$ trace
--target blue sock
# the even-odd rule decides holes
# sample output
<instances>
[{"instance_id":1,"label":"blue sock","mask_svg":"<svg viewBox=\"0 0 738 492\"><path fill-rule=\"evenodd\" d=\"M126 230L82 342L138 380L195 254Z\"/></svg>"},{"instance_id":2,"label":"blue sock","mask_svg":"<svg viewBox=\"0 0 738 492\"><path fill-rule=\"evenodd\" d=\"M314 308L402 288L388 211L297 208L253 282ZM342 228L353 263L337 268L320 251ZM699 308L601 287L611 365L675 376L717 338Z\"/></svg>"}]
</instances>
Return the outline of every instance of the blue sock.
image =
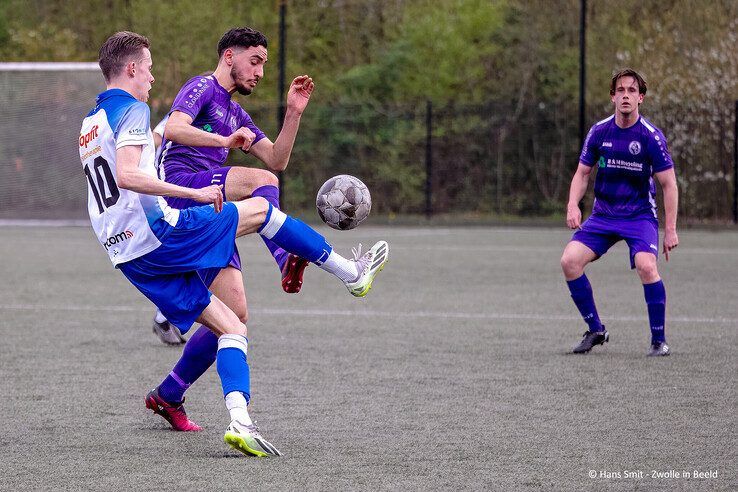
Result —
<instances>
[{"instance_id":1,"label":"blue sock","mask_svg":"<svg viewBox=\"0 0 738 492\"><path fill-rule=\"evenodd\" d=\"M166 402L181 402L188 387L205 373L215 360L217 349L217 336L204 326L200 326L196 332L190 337L185 346L181 357L171 372L158 387L158 393Z\"/></svg>"},{"instance_id":2,"label":"blue sock","mask_svg":"<svg viewBox=\"0 0 738 492\"><path fill-rule=\"evenodd\" d=\"M302 221L288 216L276 208L270 205L265 222L258 230L259 234L268 238L285 250L317 264L321 264L328 258L333 248L326 242L325 238Z\"/></svg>"},{"instance_id":3,"label":"blue sock","mask_svg":"<svg viewBox=\"0 0 738 492\"><path fill-rule=\"evenodd\" d=\"M279 209L279 189L277 186L269 185L265 185L254 190L251 195L253 197L264 197L274 208ZM286 262L289 254L269 239L263 236L262 237L263 241L271 253L278 265L281 272Z\"/></svg>"},{"instance_id":4,"label":"blue sock","mask_svg":"<svg viewBox=\"0 0 738 492\"><path fill-rule=\"evenodd\" d=\"M587 277L584 273L581 277L567 282L573 300L584 320L589 327L589 331L596 332L604 331L598 315L594 300L592 288Z\"/></svg>"},{"instance_id":5,"label":"blue sock","mask_svg":"<svg viewBox=\"0 0 738 492\"><path fill-rule=\"evenodd\" d=\"M247 361L247 351L248 341L246 337L240 335L228 334L223 334L218 340L218 347L216 361L217 370L220 377L224 396L234 391L238 391L244 394L247 402L250 400L250 373Z\"/></svg>"},{"instance_id":6,"label":"blue sock","mask_svg":"<svg viewBox=\"0 0 738 492\"><path fill-rule=\"evenodd\" d=\"M658 282L643 285L645 298L648 310L650 328L651 332L652 343L661 342L665 342L665 315L666 293L663 283L660 279Z\"/></svg>"}]
</instances>

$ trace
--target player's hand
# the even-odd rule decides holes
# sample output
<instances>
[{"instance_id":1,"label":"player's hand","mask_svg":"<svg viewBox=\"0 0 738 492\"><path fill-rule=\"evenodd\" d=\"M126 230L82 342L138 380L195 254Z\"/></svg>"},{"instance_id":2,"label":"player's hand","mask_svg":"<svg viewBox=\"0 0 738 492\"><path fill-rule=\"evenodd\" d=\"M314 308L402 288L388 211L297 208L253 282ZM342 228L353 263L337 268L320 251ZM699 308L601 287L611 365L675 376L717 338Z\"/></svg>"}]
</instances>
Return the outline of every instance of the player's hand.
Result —
<instances>
[{"instance_id":1,"label":"player's hand","mask_svg":"<svg viewBox=\"0 0 738 492\"><path fill-rule=\"evenodd\" d=\"M567 217L566 221L567 225L570 229L576 229L580 228L581 224L581 211L577 205L572 206L567 206Z\"/></svg>"},{"instance_id":2,"label":"player's hand","mask_svg":"<svg viewBox=\"0 0 738 492\"><path fill-rule=\"evenodd\" d=\"M230 136L226 137L226 143L223 147L230 148L240 148L244 151L248 151L256 136L251 130L245 127L241 127L232 133Z\"/></svg>"},{"instance_id":3,"label":"player's hand","mask_svg":"<svg viewBox=\"0 0 738 492\"><path fill-rule=\"evenodd\" d=\"M223 194L220 185L211 185L206 187L194 190L196 193L194 200L200 203L213 204L216 213L219 213L223 207Z\"/></svg>"},{"instance_id":4,"label":"player's hand","mask_svg":"<svg viewBox=\"0 0 738 492\"><path fill-rule=\"evenodd\" d=\"M675 230L671 231L667 230L665 232L663 244L663 253L666 261L669 261L669 255L670 251L677 247L679 242L677 234Z\"/></svg>"},{"instance_id":5,"label":"player's hand","mask_svg":"<svg viewBox=\"0 0 738 492\"><path fill-rule=\"evenodd\" d=\"M312 78L307 75L302 75L295 78L291 84L287 96L287 106L301 114L305 110L315 86Z\"/></svg>"}]
</instances>

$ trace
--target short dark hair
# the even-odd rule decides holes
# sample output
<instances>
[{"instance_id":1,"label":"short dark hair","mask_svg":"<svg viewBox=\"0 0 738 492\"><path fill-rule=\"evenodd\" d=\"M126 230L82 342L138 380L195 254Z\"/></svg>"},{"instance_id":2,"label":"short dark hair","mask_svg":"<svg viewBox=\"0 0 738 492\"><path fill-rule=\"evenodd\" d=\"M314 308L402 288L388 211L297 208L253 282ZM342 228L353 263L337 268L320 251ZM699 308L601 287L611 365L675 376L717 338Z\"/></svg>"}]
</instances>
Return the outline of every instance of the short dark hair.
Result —
<instances>
[{"instance_id":1,"label":"short dark hair","mask_svg":"<svg viewBox=\"0 0 738 492\"><path fill-rule=\"evenodd\" d=\"M109 81L121 72L132 56L139 55L142 49L151 47L149 41L146 37L136 33L127 31L121 31L112 35L104 42L99 51L99 57L98 62L106 81Z\"/></svg>"},{"instance_id":2,"label":"short dark hair","mask_svg":"<svg viewBox=\"0 0 738 492\"><path fill-rule=\"evenodd\" d=\"M611 80L610 89L610 95L614 95L616 87L617 82L620 78L628 76L635 78L638 84L639 88L639 93L645 95L647 91L647 84L644 78L639 73L634 70L629 68L626 68L621 70L614 74Z\"/></svg>"},{"instance_id":3,"label":"short dark hair","mask_svg":"<svg viewBox=\"0 0 738 492\"><path fill-rule=\"evenodd\" d=\"M225 50L229 48L238 47L244 48L260 46L267 47L267 38L260 32L247 27L242 27L240 28L234 28L225 33L221 38L218 44L218 57L220 58Z\"/></svg>"}]
</instances>

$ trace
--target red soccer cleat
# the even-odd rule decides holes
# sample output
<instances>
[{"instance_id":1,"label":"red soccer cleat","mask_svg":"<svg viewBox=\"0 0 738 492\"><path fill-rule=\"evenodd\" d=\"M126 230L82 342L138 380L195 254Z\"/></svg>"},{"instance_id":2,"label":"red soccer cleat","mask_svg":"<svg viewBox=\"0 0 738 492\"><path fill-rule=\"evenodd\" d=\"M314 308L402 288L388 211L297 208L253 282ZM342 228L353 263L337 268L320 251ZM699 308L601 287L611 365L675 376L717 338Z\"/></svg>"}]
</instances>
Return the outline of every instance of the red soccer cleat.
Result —
<instances>
[{"instance_id":1,"label":"red soccer cleat","mask_svg":"<svg viewBox=\"0 0 738 492\"><path fill-rule=\"evenodd\" d=\"M282 284L283 290L287 293L297 293L300 291L303 281L302 277L305 269L309 263L309 261L300 257L290 253L286 262L282 270Z\"/></svg>"},{"instance_id":2,"label":"red soccer cleat","mask_svg":"<svg viewBox=\"0 0 738 492\"><path fill-rule=\"evenodd\" d=\"M184 399L180 402L173 403L167 402L159 396L157 388L148 393L145 399L145 404L147 408L158 414L168 421L174 430L178 431L191 432L204 430L200 426L188 419L183 405Z\"/></svg>"}]
</instances>

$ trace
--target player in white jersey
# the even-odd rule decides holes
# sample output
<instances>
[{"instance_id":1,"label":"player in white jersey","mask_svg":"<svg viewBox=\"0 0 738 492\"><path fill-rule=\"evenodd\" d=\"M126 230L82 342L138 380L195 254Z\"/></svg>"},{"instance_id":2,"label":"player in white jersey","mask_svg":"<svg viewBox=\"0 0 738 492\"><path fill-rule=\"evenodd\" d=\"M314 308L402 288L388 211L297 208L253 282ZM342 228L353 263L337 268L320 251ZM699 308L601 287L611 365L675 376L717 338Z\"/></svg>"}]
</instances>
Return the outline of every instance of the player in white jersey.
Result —
<instances>
[{"instance_id":1,"label":"player in white jersey","mask_svg":"<svg viewBox=\"0 0 738 492\"><path fill-rule=\"evenodd\" d=\"M79 139L80 157L88 182L88 210L94 231L113 264L126 278L158 307L168 320L185 333L196 320L218 336L216 363L231 421L223 439L232 447L246 454L261 456L280 456L280 452L263 438L249 416L247 405L251 394L249 367L247 361L247 328L221 300L210 294L197 273L202 268L223 268L233 256L235 237L257 232L285 250L308 260L342 280L353 296L365 296L376 276L388 259L388 244L380 240L365 255L349 260L337 254L321 235L302 222L286 215L261 197L223 203L221 190L215 185L197 189L183 187L158 180L154 165L154 145L146 102L154 79L151 73L152 61L147 38L131 32L120 32L111 36L100 48L99 61L108 89L98 96L96 106L83 121ZM179 430L201 430L188 419L181 402L157 402L155 410ZM170 208L161 196L188 198L207 205L179 210Z\"/></svg>"}]
</instances>

